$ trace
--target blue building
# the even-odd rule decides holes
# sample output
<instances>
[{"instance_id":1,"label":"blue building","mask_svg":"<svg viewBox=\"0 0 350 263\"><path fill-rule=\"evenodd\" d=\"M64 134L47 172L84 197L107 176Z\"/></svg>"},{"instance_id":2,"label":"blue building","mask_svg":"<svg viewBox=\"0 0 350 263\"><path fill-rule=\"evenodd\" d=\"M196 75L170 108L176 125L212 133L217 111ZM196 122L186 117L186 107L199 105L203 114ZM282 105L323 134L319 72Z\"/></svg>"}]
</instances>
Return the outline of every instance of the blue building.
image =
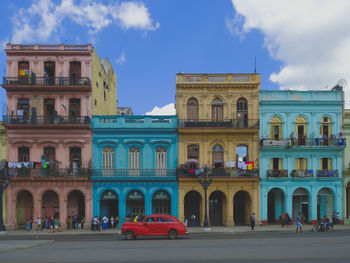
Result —
<instances>
[{"instance_id":1,"label":"blue building","mask_svg":"<svg viewBox=\"0 0 350 263\"><path fill-rule=\"evenodd\" d=\"M333 211L337 211L342 218L342 152L345 147L345 142L341 134L342 120L342 114L344 101L343 92L338 90L326 91L294 91L290 90L280 91L271 91L265 90L260 92L260 138L261 146L260 150L261 184L261 219L263 223L277 221L281 215L287 213L295 220L299 212L303 214L305 219L309 222L315 223L317 219L321 218L326 214L330 219Z\"/></svg>"},{"instance_id":2,"label":"blue building","mask_svg":"<svg viewBox=\"0 0 350 263\"><path fill-rule=\"evenodd\" d=\"M178 153L177 116L93 116L92 124L93 138L93 174L92 178L93 186L93 214L99 216L119 216L121 223L127 217L135 217L136 215L167 214L178 216L178 185L176 175Z\"/></svg>"}]
</instances>

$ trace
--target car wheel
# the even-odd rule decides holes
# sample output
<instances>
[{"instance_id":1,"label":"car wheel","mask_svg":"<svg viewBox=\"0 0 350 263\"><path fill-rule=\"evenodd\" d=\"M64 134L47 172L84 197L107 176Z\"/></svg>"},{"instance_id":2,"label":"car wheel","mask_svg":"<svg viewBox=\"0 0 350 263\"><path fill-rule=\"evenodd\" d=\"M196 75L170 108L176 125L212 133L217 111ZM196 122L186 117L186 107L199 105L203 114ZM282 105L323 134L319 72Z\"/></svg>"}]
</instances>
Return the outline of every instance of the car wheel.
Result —
<instances>
[{"instance_id":1,"label":"car wheel","mask_svg":"<svg viewBox=\"0 0 350 263\"><path fill-rule=\"evenodd\" d=\"M125 240L131 240L135 239L135 234L131 231L126 231L124 235Z\"/></svg>"},{"instance_id":2,"label":"car wheel","mask_svg":"<svg viewBox=\"0 0 350 263\"><path fill-rule=\"evenodd\" d=\"M176 239L177 235L177 234L176 230L173 229L169 231L168 236L169 238L173 240L174 239Z\"/></svg>"},{"instance_id":3,"label":"car wheel","mask_svg":"<svg viewBox=\"0 0 350 263\"><path fill-rule=\"evenodd\" d=\"M312 232L317 232L318 228L317 226L313 226L312 228Z\"/></svg>"}]
</instances>

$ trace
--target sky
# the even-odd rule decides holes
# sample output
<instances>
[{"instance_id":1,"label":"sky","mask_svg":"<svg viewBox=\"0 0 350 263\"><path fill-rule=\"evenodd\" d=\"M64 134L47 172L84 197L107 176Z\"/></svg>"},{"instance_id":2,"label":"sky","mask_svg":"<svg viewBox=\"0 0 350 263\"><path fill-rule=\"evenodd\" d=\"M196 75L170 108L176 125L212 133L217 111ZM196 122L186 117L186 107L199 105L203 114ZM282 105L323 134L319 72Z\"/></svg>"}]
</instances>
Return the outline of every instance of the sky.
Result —
<instances>
[{"instance_id":1,"label":"sky","mask_svg":"<svg viewBox=\"0 0 350 263\"><path fill-rule=\"evenodd\" d=\"M133 0L0 0L1 13L0 20L0 77L6 76L6 56L4 50L6 43L71 44L93 44L99 56L109 58L117 75L117 93L118 107L132 107L134 114L174 114L173 103L175 103L175 77L177 73L253 73L255 56L257 73L262 75L261 89L296 89L301 90L330 89L341 79L350 80L350 17L347 13L350 8L350 0L259 0ZM6 111L6 96L3 89L0 93L0 110L3 115ZM350 94L344 84L347 107Z\"/></svg>"}]
</instances>

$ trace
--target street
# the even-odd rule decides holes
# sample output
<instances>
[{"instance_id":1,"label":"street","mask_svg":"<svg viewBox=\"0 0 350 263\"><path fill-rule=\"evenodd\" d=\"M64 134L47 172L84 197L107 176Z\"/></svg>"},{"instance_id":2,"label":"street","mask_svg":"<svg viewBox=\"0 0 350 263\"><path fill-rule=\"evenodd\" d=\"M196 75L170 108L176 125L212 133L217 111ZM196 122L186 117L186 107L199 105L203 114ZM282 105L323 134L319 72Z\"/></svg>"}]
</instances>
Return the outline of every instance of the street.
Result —
<instances>
[{"instance_id":1,"label":"street","mask_svg":"<svg viewBox=\"0 0 350 263\"><path fill-rule=\"evenodd\" d=\"M350 262L350 237L349 232L340 232L318 233L306 232L301 234L289 233L250 233L241 234L217 233L204 233L194 234L187 238L182 238L175 240L169 240L165 238L139 238L133 241L125 241L119 236L51 236L31 237L27 236L23 242L43 240L49 240L53 243L41 244L40 246L26 249L19 249L8 252L0 253L0 262L131 262L254 262L316 262L320 263L327 262ZM0 245L9 242L20 242L24 238L16 237L0 237Z\"/></svg>"}]
</instances>

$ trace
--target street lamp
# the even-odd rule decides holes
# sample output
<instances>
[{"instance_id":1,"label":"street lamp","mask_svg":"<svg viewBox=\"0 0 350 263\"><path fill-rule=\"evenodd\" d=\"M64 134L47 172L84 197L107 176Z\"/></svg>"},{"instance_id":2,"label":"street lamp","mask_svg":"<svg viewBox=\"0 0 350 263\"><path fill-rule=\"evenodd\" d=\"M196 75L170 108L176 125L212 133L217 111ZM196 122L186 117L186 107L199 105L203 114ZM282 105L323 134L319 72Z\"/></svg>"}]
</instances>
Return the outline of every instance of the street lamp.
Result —
<instances>
[{"instance_id":1,"label":"street lamp","mask_svg":"<svg viewBox=\"0 0 350 263\"><path fill-rule=\"evenodd\" d=\"M212 183L213 179L211 174L208 175L206 169L203 170L198 176L199 182L202 186L205 194L205 214L204 223L203 225L204 229L208 229L209 227L207 212L207 190L211 183Z\"/></svg>"},{"instance_id":2,"label":"street lamp","mask_svg":"<svg viewBox=\"0 0 350 263\"><path fill-rule=\"evenodd\" d=\"M0 231L4 231L6 230L4 225L3 222L3 205L2 207L3 201L3 193L4 191L7 187L9 183L9 178L6 174L5 171L6 173L5 169L1 169L0 172Z\"/></svg>"}]
</instances>

